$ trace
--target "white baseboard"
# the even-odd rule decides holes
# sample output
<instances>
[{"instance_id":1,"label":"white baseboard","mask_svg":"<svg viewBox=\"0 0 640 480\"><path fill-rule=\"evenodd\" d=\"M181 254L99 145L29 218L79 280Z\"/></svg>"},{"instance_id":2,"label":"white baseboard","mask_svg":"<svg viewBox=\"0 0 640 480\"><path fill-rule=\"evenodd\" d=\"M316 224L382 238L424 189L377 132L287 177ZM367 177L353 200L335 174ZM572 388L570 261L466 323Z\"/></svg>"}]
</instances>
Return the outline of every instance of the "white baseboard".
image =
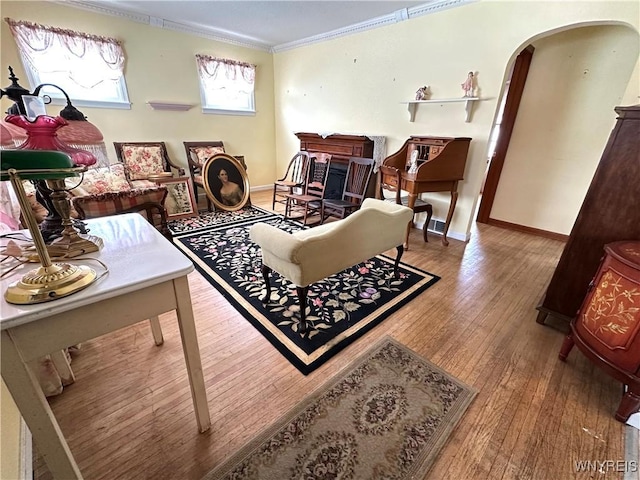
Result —
<instances>
[{"instance_id":1,"label":"white baseboard","mask_svg":"<svg viewBox=\"0 0 640 480\"><path fill-rule=\"evenodd\" d=\"M470 239L471 234L467 234L450 230L447 234L447 239L453 239L461 241L467 243ZM424 221L420 222L416 222L415 228L422 230L423 229ZM442 236L442 233L428 228L428 232L438 236ZM436 219L437 220L444 222L444 220Z\"/></svg>"}]
</instances>

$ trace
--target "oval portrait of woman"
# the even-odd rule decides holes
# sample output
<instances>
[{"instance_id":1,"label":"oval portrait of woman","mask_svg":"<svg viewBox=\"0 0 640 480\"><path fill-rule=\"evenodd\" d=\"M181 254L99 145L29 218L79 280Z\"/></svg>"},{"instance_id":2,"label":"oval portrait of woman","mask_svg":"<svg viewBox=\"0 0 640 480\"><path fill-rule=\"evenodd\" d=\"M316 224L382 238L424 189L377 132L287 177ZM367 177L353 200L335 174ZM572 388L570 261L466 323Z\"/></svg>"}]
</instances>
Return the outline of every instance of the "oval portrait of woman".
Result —
<instances>
[{"instance_id":1,"label":"oval portrait of woman","mask_svg":"<svg viewBox=\"0 0 640 480\"><path fill-rule=\"evenodd\" d=\"M219 153L208 159L205 163L203 169L203 177L205 190L208 197L219 210L232 211L238 210L245 206L249 197L249 183L246 171L237 159L225 153Z\"/></svg>"}]
</instances>

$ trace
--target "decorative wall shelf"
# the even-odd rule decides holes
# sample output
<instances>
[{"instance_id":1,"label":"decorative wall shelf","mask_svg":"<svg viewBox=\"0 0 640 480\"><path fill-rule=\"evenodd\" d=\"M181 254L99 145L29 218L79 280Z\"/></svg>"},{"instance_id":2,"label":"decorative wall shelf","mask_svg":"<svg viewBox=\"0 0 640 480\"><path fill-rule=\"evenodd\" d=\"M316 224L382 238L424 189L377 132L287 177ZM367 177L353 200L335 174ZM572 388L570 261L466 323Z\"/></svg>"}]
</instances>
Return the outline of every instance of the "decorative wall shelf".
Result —
<instances>
[{"instance_id":1,"label":"decorative wall shelf","mask_svg":"<svg viewBox=\"0 0 640 480\"><path fill-rule=\"evenodd\" d=\"M418 100L406 102L400 102L403 104L407 104L410 115L410 122L414 122L416 110L418 104L434 103L438 103L465 102L465 122L470 122L470 118L473 105L475 101L479 101L481 99L478 97L460 97L458 98L430 99L431 100Z\"/></svg>"},{"instance_id":2,"label":"decorative wall shelf","mask_svg":"<svg viewBox=\"0 0 640 480\"><path fill-rule=\"evenodd\" d=\"M194 106L191 104L172 102L148 101L147 103L152 109L157 110L183 111L187 111Z\"/></svg>"}]
</instances>

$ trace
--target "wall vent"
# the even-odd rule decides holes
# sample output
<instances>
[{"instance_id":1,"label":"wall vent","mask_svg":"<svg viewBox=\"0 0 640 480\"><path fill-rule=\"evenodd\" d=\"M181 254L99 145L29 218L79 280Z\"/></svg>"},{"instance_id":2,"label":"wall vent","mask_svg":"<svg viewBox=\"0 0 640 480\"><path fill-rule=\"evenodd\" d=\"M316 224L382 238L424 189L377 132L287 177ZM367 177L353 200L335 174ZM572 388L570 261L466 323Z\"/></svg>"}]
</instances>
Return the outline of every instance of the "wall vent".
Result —
<instances>
[{"instance_id":1,"label":"wall vent","mask_svg":"<svg viewBox=\"0 0 640 480\"><path fill-rule=\"evenodd\" d=\"M428 228L428 230L438 233L443 233L444 231L445 226L445 222L435 219L432 218L429 223Z\"/></svg>"}]
</instances>

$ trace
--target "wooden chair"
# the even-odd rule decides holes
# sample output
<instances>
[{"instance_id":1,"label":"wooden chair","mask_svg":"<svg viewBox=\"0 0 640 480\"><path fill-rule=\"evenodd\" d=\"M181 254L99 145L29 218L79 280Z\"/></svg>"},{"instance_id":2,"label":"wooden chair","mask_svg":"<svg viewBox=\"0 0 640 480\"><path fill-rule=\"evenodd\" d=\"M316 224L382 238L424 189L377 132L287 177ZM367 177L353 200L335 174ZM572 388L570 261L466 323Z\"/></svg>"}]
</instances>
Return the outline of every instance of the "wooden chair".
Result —
<instances>
[{"instance_id":1,"label":"wooden chair","mask_svg":"<svg viewBox=\"0 0 640 480\"><path fill-rule=\"evenodd\" d=\"M287 200L287 195L297 193L302 193L304 189L309 161L309 154L305 151L299 151L290 161L284 176L274 182L272 204L272 209L275 209L275 203L279 203L286 204ZM298 192L295 191L297 188Z\"/></svg>"},{"instance_id":2,"label":"wooden chair","mask_svg":"<svg viewBox=\"0 0 640 480\"><path fill-rule=\"evenodd\" d=\"M154 186L156 184L147 180L150 175L166 172L171 172L174 168L180 177L185 174L185 170L177 165L170 159L164 142L113 142L115 149L118 161L123 164L126 178L131 182L134 187Z\"/></svg>"},{"instance_id":3,"label":"wooden chair","mask_svg":"<svg viewBox=\"0 0 640 480\"><path fill-rule=\"evenodd\" d=\"M198 197L198 187L204 191L204 183L202 175L202 169L205 162L217 153L225 153L224 145L222 141L203 141L191 142L185 141L184 144L188 164L194 187L194 192L197 201ZM208 211L213 211L213 206L211 200L206 197Z\"/></svg>"},{"instance_id":4,"label":"wooden chair","mask_svg":"<svg viewBox=\"0 0 640 480\"><path fill-rule=\"evenodd\" d=\"M307 172L307 176L303 194L290 194L286 195L285 213L285 218L298 218L302 217L304 225L307 225L307 218L312 215L320 213L329 171L331 154L318 153L316 154L311 154L311 158ZM291 216L293 212L298 212L301 214L296 217Z\"/></svg>"},{"instance_id":5,"label":"wooden chair","mask_svg":"<svg viewBox=\"0 0 640 480\"><path fill-rule=\"evenodd\" d=\"M379 166L380 190L380 198L386 200L393 201L397 204L408 206L408 197L401 197L401 177L400 172L397 168L383 165ZM415 217L415 213L426 212L427 216L423 228L423 237L425 242L428 242L427 233L428 226L432 216L433 210L431 204L417 197L413 210ZM409 235L410 229L413 225L413 221L408 224L405 239L405 248L408 249ZM384 191L395 193L394 197L385 198ZM387 181L384 180L386 177Z\"/></svg>"},{"instance_id":6,"label":"wooden chair","mask_svg":"<svg viewBox=\"0 0 640 480\"><path fill-rule=\"evenodd\" d=\"M365 196L372 173L374 165L374 160L369 158L355 157L351 157L348 164L343 192L341 199L324 199L322 203L321 214L321 224L327 218L331 216L342 219L359 209L362 202Z\"/></svg>"}]
</instances>

